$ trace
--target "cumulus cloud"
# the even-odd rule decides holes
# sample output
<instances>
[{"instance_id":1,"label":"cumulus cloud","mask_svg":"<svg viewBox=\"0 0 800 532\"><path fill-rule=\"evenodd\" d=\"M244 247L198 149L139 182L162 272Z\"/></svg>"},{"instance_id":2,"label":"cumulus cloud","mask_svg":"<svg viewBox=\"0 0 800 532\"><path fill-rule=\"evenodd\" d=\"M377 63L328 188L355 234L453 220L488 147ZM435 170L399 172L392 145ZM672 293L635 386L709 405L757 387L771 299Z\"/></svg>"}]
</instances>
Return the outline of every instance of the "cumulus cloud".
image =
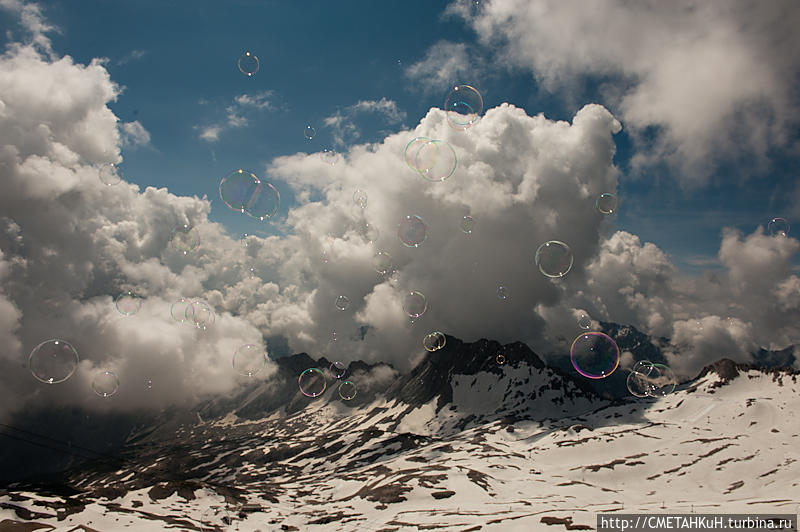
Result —
<instances>
[{"instance_id":1,"label":"cumulus cloud","mask_svg":"<svg viewBox=\"0 0 800 532\"><path fill-rule=\"evenodd\" d=\"M633 168L643 169L668 162L684 172L676 173L685 185L702 183L722 158L737 160L751 167L765 164L768 149L788 146L799 115L796 82L800 69L800 41L796 29L800 21L800 12L792 0L765 3L752 0L728 2L626 2L622 0L605 0L589 4L552 0L496 0L482 3L480 9L472 9L468 2L453 3L448 10L463 17L475 29L481 42L495 48L497 63L531 70L539 84L553 92L575 94L584 82L599 82L609 106L638 140L641 151L633 157Z\"/></svg>"},{"instance_id":2,"label":"cumulus cloud","mask_svg":"<svg viewBox=\"0 0 800 532\"><path fill-rule=\"evenodd\" d=\"M396 127L404 121L406 113L397 107L397 103L384 97L379 100L362 100L343 109L337 111L323 120L324 125L332 131L333 143L337 148L343 148L348 144L356 141L361 137L356 121L364 115L375 115L380 117L385 124Z\"/></svg>"},{"instance_id":3,"label":"cumulus cloud","mask_svg":"<svg viewBox=\"0 0 800 532\"><path fill-rule=\"evenodd\" d=\"M146 146L150 144L150 134L142 125L139 121L134 121L132 122L125 122L121 124L121 140L123 147L127 147L129 148L141 146Z\"/></svg>"},{"instance_id":4,"label":"cumulus cloud","mask_svg":"<svg viewBox=\"0 0 800 532\"><path fill-rule=\"evenodd\" d=\"M245 94L239 95L234 98L234 103L225 107L225 120L211 124L194 126L199 132L198 137L203 140L210 143L218 141L220 134L229 129L246 127L248 124L246 113L253 110L260 111L274 111L277 107L274 101L275 95L274 91L269 90L265 90L252 95ZM205 106L208 102L203 100L200 103Z\"/></svg>"},{"instance_id":5,"label":"cumulus cloud","mask_svg":"<svg viewBox=\"0 0 800 532\"><path fill-rule=\"evenodd\" d=\"M463 43L456 43L445 40L440 40L428 49L424 57L419 61L405 68L405 75L420 88L425 92L440 92L465 81L478 79L483 72L482 61L472 54L468 46Z\"/></svg>"},{"instance_id":6,"label":"cumulus cloud","mask_svg":"<svg viewBox=\"0 0 800 532\"><path fill-rule=\"evenodd\" d=\"M52 57L52 44L47 34L58 29L46 21L38 4L21 0L0 0L0 8L4 9L17 16L20 24L26 33L26 41L35 46L40 50ZM11 46L18 46L14 42Z\"/></svg>"}]
</instances>

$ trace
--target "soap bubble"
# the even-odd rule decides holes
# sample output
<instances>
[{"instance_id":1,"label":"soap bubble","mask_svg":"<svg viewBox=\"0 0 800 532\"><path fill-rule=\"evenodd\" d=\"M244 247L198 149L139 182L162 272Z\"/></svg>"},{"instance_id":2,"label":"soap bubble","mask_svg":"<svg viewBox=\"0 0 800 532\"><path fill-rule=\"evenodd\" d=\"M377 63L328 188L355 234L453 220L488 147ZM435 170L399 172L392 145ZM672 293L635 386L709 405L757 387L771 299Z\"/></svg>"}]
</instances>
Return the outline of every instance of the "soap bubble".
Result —
<instances>
[{"instance_id":1,"label":"soap bubble","mask_svg":"<svg viewBox=\"0 0 800 532\"><path fill-rule=\"evenodd\" d=\"M678 383L676 377L670 368L663 364L656 363L651 365L650 373L646 375L648 387L648 395L655 397L668 395L673 392Z\"/></svg>"},{"instance_id":2,"label":"soap bubble","mask_svg":"<svg viewBox=\"0 0 800 532\"><path fill-rule=\"evenodd\" d=\"M636 397L643 398L648 396L648 379L646 375L633 371L628 375L626 383L629 392Z\"/></svg>"},{"instance_id":3,"label":"soap bubble","mask_svg":"<svg viewBox=\"0 0 800 532\"><path fill-rule=\"evenodd\" d=\"M229 528L233 523L233 518L224 507L212 506L203 513L200 520L203 531L214 532L229 530Z\"/></svg>"},{"instance_id":4,"label":"soap bubble","mask_svg":"<svg viewBox=\"0 0 800 532\"><path fill-rule=\"evenodd\" d=\"M460 223L461 231L465 234L471 234L473 230L474 225L474 221L473 217L469 215L464 215Z\"/></svg>"},{"instance_id":5,"label":"soap bubble","mask_svg":"<svg viewBox=\"0 0 800 532\"><path fill-rule=\"evenodd\" d=\"M185 255L197 248L200 242L200 237L197 229L190 225L186 224L182 224L173 229L171 234L170 243L171 247Z\"/></svg>"},{"instance_id":6,"label":"soap bubble","mask_svg":"<svg viewBox=\"0 0 800 532\"><path fill-rule=\"evenodd\" d=\"M436 351L444 347L446 343L446 338L444 334L438 331L435 331L425 336L423 340L423 345L426 350L430 352Z\"/></svg>"},{"instance_id":7,"label":"soap bubble","mask_svg":"<svg viewBox=\"0 0 800 532\"><path fill-rule=\"evenodd\" d=\"M222 179L219 185L220 198L229 208L240 213L244 213L256 188L260 181L253 173L238 169Z\"/></svg>"},{"instance_id":8,"label":"soap bubble","mask_svg":"<svg viewBox=\"0 0 800 532\"><path fill-rule=\"evenodd\" d=\"M406 215L401 221L398 226L398 237L402 244L408 247L418 247L427 239L427 225L421 217L416 215Z\"/></svg>"},{"instance_id":9,"label":"soap bubble","mask_svg":"<svg viewBox=\"0 0 800 532\"><path fill-rule=\"evenodd\" d=\"M307 140L312 140L316 133L316 131L309 123L304 129L304 135Z\"/></svg>"},{"instance_id":10,"label":"soap bubble","mask_svg":"<svg viewBox=\"0 0 800 532\"><path fill-rule=\"evenodd\" d=\"M403 311L411 318L417 318L423 315L427 308L427 303L424 294L418 291L410 291L405 294L403 301Z\"/></svg>"},{"instance_id":11,"label":"soap bubble","mask_svg":"<svg viewBox=\"0 0 800 532\"><path fill-rule=\"evenodd\" d=\"M481 95L474 87L467 85L458 85L453 88L448 95L445 102L445 109L448 123L455 129L460 130L465 130L475 123L479 118L483 111L483 101Z\"/></svg>"},{"instance_id":12,"label":"soap bubble","mask_svg":"<svg viewBox=\"0 0 800 532\"><path fill-rule=\"evenodd\" d=\"M101 397L109 397L113 395L118 391L119 385L119 380L117 376L114 372L106 370L107 371L102 371L96 374L92 382L92 388L95 394Z\"/></svg>"},{"instance_id":13,"label":"soap bubble","mask_svg":"<svg viewBox=\"0 0 800 532\"><path fill-rule=\"evenodd\" d=\"M361 220L355 224L355 230L358 235L366 241L370 243L374 243L379 238L380 234L379 230L374 225L370 224L365 220Z\"/></svg>"},{"instance_id":14,"label":"soap bubble","mask_svg":"<svg viewBox=\"0 0 800 532\"><path fill-rule=\"evenodd\" d=\"M457 165L457 158L454 150L450 144L442 140L430 140L417 149L414 165L421 176L427 180L433 182L440 182L445 180L455 172Z\"/></svg>"},{"instance_id":15,"label":"soap bubble","mask_svg":"<svg viewBox=\"0 0 800 532\"><path fill-rule=\"evenodd\" d=\"M374 270L378 273L382 275L387 275L391 271L392 267L392 260L390 255L386 252L382 251L378 251L374 256L372 260L372 265Z\"/></svg>"},{"instance_id":16,"label":"soap bubble","mask_svg":"<svg viewBox=\"0 0 800 532\"><path fill-rule=\"evenodd\" d=\"M333 166L338 162L338 155L336 151L332 149L324 149L320 153L320 157L322 161Z\"/></svg>"},{"instance_id":17,"label":"soap bubble","mask_svg":"<svg viewBox=\"0 0 800 532\"><path fill-rule=\"evenodd\" d=\"M301 373L298 379L300 392L309 397L316 397L322 394L326 388L326 379L324 374L319 368L308 368Z\"/></svg>"},{"instance_id":18,"label":"soap bubble","mask_svg":"<svg viewBox=\"0 0 800 532\"><path fill-rule=\"evenodd\" d=\"M353 195L353 200L356 205L362 209L364 209L367 205L367 193L360 189L356 189Z\"/></svg>"},{"instance_id":19,"label":"soap bubble","mask_svg":"<svg viewBox=\"0 0 800 532\"><path fill-rule=\"evenodd\" d=\"M256 186L244 211L245 214L252 218L263 221L274 216L279 208L280 202L280 196L278 191L272 184L260 181Z\"/></svg>"},{"instance_id":20,"label":"soap bubble","mask_svg":"<svg viewBox=\"0 0 800 532\"><path fill-rule=\"evenodd\" d=\"M508 299L509 295L508 290L505 286L501 285L499 285L497 291L497 296L499 299L504 301Z\"/></svg>"},{"instance_id":21,"label":"soap bubble","mask_svg":"<svg viewBox=\"0 0 800 532\"><path fill-rule=\"evenodd\" d=\"M152 389L153 385L153 383L151 379L146 379L145 382L145 387L148 389Z\"/></svg>"},{"instance_id":22,"label":"soap bubble","mask_svg":"<svg viewBox=\"0 0 800 532\"><path fill-rule=\"evenodd\" d=\"M117 185L121 180L121 172L119 166L113 163L108 164L104 165L99 169L99 178L101 182L108 186Z\"/></svg>"},{"instance_id":23,"label":"soap bubble","mask_svg":"<svg viewBox=\"0 0 800 532\"><path fill-rule=\"evenodd\" d=\"M356 396L357 392L356 385L352 382L348 380L340 383L338 390L339 395L341 399L347 401L352 400Z\"/></svg>"},{"instance_id":24,"label":"soap bubble","mask_svg":"<svg viewBox=\"0 0 800 532\"><path fill-rule=\"evenodd\" d=\"M206 301L199 299L193 301L186 307L185 316L187 322L199 329L206 330L215 322L215 314L211 306Z\"/></svg>"},{"instance_id":25,"label":"soap bubble","mask_svg":"<svg viewBox=\"0 0 800 532\"><path fill-rule=\"evenodd\" d=\"M119 313L125 316L130 316L136 314L141 309L142 303L141 297L131 291L127 291L120 294L115 301L115 306Z\"/></svg>"},{"instance_id":26,"label":"soap bubble","mask_svg":"<svg viewBox=\"0 0 800 532\"><path fill-rule=\"evenodd\" d=\"M41 343L32 349L28 359L28 367L32 375L41 382L49 384L55 384L67 380L77 369L79 361L77 350L69 343L59 339L51 339Z\"/></svg>"},{"instance_id":27,"label":"soap bubble","mask_svg":"<svg viewBox=\"0 0 800 532\"><path fill-rule=\"evenodd\" d=\"M186 316L187 308L190 303L186 298L180 298L171 304L170 313L173 320L182 323L186 321Z\"/></svg>"},{"instance_id":28,"label":"soap bubble","mask_svg":"<svg viewBox=\"0 0 800 532\"><path fill-rule=\"evenodd\" d=\"M500 353L498 353L495 360L498 365L504 365L506 361L506 358L504 354Z\"/></svg>"},{"instance_id":29,"label":"soap bubble","mask_svg":"<svg viewBox=\"0 0 800 532\"><path fill-rule=\"evenodd\" d=\"M596 379L606 378L613 373L619 364L620 354L619 348L614 340L603 333L597 332L588 332L580 335L573 341L570 352L572 364L576 371L587 378Z\"/></svg>"},{"instance_id":30,"label":"soap bubble","mask_svg":"<svg viewBox=\"0 0 800 532\"><path fill-rule=\"evenodd\" d=\"M787 237L790 227L788 221L783 218L777 217L771 220L768 225L768 231L770 235L775 236Z\"/></svg>"},{"instance_id":31,"label":"soap bubble","mask_svg":"<svg viewBox=\"0 0 800 532\"><path fill-rule=\"evenodd\" d=\"M341 379L346 374L347 368L343 362L336 361L331 363L329 370L333 378L337 379Z\"/></svg>"},{"instance_id":32,"label":"soap bubble","mask_svg":"<svg viewBox=\"0 0 800 532\"><path fill-rule=\"evenodd\" d=\"M578 320L578 326L582 329L587 330L591 328L592 321L591 319L587 314L583 313L584 314L581 314Z\"/></svg>"},{"instance_id":33,"label":"soap bubble","mask_svg":"<svg viewBox=\"0 0 800 532\"><path fill-rule=\"evenodd\" d=\"M250 51L246 51L238 60L238 67L240 71L248 76L251 76L257 72L259 68L260 64L258 59L256 55L252 54Z\"/></svg>"},{"instance_id":34,"label":"soap bubble","mask_svg":"<svg viewBox=\"0 0 800 532\"><path fill-rule=\"evenodd\" d=\"M617 198L614 194L610 193L603 193L597 198L596 203L596 207L599 212L606 215L611 214L615 211L617 203Z\"/></svg>"},{"instance_id":35,"label":"soap bubble","mask_svg":"<svg viewBox=\"0 0 800 532\"><path fill-rule=\"evenodd\" d=\"M341 295L336 298L335 305L338 310L344 311L348 309L350 305L350 300L346 295Z\"/></svg>"},{"instance_id":36,"label":"soap bubble","mask_svg":"<svg viewBox=\"0 0 800 532\"><path fill-rule=\"evenodd\" d=\"M430 139L426 137L416 137L407 144L404 153L404 159L409 168L417 172L424 172L431 168L434 164L438 157L438 145L433 145L418 156L420 149L428 143Z\"/></svg>"},{"instance_id":37,"label":"soap bubble","mask_svg":"<svg viewBox=\"0 0 800 532\"><path fill-rule=\"evenodd\" d=\"M561 241L551 240L539 246L535 255L535 262L542 274L548 277L553 278L563 277L571 269L573 262L573 255L569 246Z\"/></svg>"},{"instance_id":38,"label":"soap bubble","mask_svg":"<svg viewBox=\"0 0 800 532\"><path fill-rule=\"evenodd\" d=\"M646 376L649 375L652 370L653 363L647 360L642 360L635 362L633 366L631 371L642 374Z\"/></svg>"},{"instance_id":39,"label":"soap bubble","mask_svg":"<svg viewBox=\"0 0 800 532\"><path fill-rule=\"evenodd\" d=\"M232 365L235 371L241 375L251 377L260 372L266 366L266 354L262 348L254 344L246 344L238 347L234 353L232 361Z\"/></svg>"}]
</instances>

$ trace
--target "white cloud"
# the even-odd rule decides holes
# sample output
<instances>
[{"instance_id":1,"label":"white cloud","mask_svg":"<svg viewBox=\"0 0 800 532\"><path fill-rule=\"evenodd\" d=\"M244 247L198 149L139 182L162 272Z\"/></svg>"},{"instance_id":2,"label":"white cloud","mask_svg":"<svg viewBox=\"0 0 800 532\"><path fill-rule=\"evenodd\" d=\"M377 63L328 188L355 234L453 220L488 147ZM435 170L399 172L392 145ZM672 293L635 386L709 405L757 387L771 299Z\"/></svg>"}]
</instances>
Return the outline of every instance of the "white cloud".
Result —
<instances>
[{"instance_id":1,"label":"white cloud","mask_svg":"<svg viewBox=\"0 0 800 532\"><path fill-rule=\"evenodd\" d=\"M333 114L323 120L324 125L332 130L333 144L338 148L342 148L353 142L357 141L361 136L356 122L362 115L369 114L381 117L384 123L395 127L401 124L406 117L406 113L398 108L397 103L382 96L381 100L362 100L343 109L338 110Z\"/></svg>"},{"instance_id":2,"label":"white cloud","mask_svg":"<svg viewBox=\"0 0 800 532\"><path fill-rule=\"evenodd\" d=\"M463 43L455 43L445 40L440 40L428 49L423 59L406 68L405 75L425 92L440 92L459 84L479 79L484 70L479 60L471 55L467 45Z\"/></svg>"},{"instance_id":3,"label":"white cloud","mask_svg":"<svg viewBox=\"0 0 800 532\"><path fill-rule=\"evenodd\" d=\"M0 8L7 10L19 17L20 25L25 29L28 34L29 39L26 40L37 47L52 58L52 44L47 34L57 30L57 28L47 23L44 18L40 7L38 4L21 0L0 0Z\"/></svg>"},{"instance_id":4,"label":"white cloud","mask_svg":"<svg viewBox=\"0 0 800 532\"><path fill-rule=\"evenodd\" d=\"M142 125L139 121L134 121L132 122L125 122L121 124L122 133L121 138L122 145L126 147L131 147L146 146L150 144L150 134Z\"/></svg>"},{"instance_id":5,"label":"white cloud","mask_svg":"<svg viewBox=\"0 0 800 532\"><path fill-rule=\"evenodd\" d=\"M589 77L601 80L607 101L640 143L641 151L633 157L633 166L642 170L667 161L683 172L676 173L685 185L703 183L716 163L724 159L739 161L749 167L763 165L768 149L788 145L792 128L800 117L795 86L800 67L800 39L796 30L800 22L800 12L793 1L762 2L747 0L727 2L626 2L622 0L604 0L590 4L552 0L493 0L474 10L459 2L448 8L466 19L476 31L482 43L495 47L497 64L531 70L539 83L552 92L574 94ZM655 131L655 140L648 138Z\"/></svg>"},{"instance_id":6,"label":"white cloud","mask_svg":"<svg viewBox=\"0 0 800 532\"><path fill-rule=\"evenodd\" d=\"M121 58L117 61L117 65L122 65L126 64L130 62L137 61L144 57L147 53L146 50L139 49L135 49Z\"/></svg>"},{"instance_id":7,"label":"white cloud","mask_svg":"<svg viewBox=\"0 0 800 532\"><path fill-rule=\"evenodd\" d=\"M277 108L274 102L275 95L274 91L266 90L252 95L244 94L234 97L234 103L225 107L225 112L226 116L224 121L202 126L195 126L195 129L200 131L199 138L207 142L212 143L218 141L221 134L228 129L247 127L248 121L245 115L249 110L266 111L275 111ZM198 103L202 105L207 105L208 101L202 100Z\"/></svg>"}]
</instances>

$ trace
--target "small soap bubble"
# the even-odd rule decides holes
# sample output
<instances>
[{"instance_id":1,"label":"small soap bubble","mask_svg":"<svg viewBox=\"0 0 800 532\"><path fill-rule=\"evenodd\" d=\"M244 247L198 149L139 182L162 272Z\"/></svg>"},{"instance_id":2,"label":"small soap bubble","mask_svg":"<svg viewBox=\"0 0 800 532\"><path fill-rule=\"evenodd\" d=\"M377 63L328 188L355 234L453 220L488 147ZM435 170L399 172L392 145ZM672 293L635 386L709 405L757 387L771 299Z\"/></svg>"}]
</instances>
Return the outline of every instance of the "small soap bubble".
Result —
<instances>
[{"instance_id":1,"label":"small soap bubble","mask_svg":"<svg viewBox=\"0 0 800 532\"><path fill-rule=\"evenodd\" d=\"M308 140L312 140L316 133L315 127L314 129L310 124L305 126L304 131L304 137Z\"/></svg>"},{"instance_id":2,"label":"small soap bubble","mask_svg":"<svg viewBox=\"0 0 800 532\"><path fill-rule=\"evenodd\" d=\"M345 364L339 361L335 361L330 365L329 369L331 376L336 379L342 379L346 373L347 369Z\"/></svg>"},{"instance_id":3,"label":"small soap bubble","mask_svg":"<svg viewBox=\"0 0 800 532\"><path fill-rule=\"evenodd\" d=\"M610 193L603 193L597 198L596 202L596 206L597 210L603 214L607 215L611 214L616 210L617 202L617 198L614 194Z\"/></svg>"},{"instance_id":4,"label":"small soap bubble","mask_svg":"<svg viewBox=\"0 0 800 532\"><path fill-rule=\"evenodd\" d=\"M146 379L145 382L145 387L148 389L152 389L153 385L153 383L151 379Z\"/></svg>"},{"instance_id":5,"label":"small soap bubble","mask_svg":"<svg viewBox=\"0 0 800 532\"><path fill-rule=\"evenodd\" d=\"M79 358L77 351L72 345L62 339L51 339L38 344L31 352L28 359L28 367L32 375L41 382L49 384L55 384L63 382L69 378L78 368Z\"/></svg>"},{"instance_id":6,"label":"small soap bubble","mask_svg":"<svg viewBox=\"0 0 800 532\"><path fill-rule=\"evenodd\" d=\"M591 328L592 320L587 314L583 313L579 316L578 323L578 325L581 329L588 330Z\"/></svg>"},{"instance_id":7,"label":"small soap bubble","mask_svg":"<svg viewBox=\"0 0 800 532\"><path fill-rule=\"evenodd\" d=\"M338 162L338 155L336 151L332 149L327 149L327 148L320 152L320 157L322 161L332 166Z\"/></svg>"},{"instance_id":8,"label":"small soap bubble","mask_svg":"<svg viewBox=\"0 0 800 532\"><path fill-rule=\"evenodd\" d=\"M444 334L438 331L435 331L425 336L423 340L423 345L426 350L430 352L436 351L444 347L446 343L446 338Z\"/></svg>"},{"instance_id":9,"label":"small soap bubble","mask_svg":"<svg viewBox=\"0 0 800 532\"><path fill-rule=\"evenodd\" d=\"M96 374L92 382L92 388L95 394L104 398L112 396L118 391L119 385L119 380L117 376L113 371L105 370Z\"/></svg>"},{"instance_id":10,"label":"small soap bubble","mask_svg":"<svg viewBox=\"0 0 800 532\"><path fill-rule=\"evenodd\" d=\"M355 232L364 240L369 243L373 243L379 239L380 233L378 229L374 225L370 224L365 220L361 220L355 223Z\"/></svg>"},{"instance_id":11,"label":"small soap bubble","mask_svg":"<svg viewBox=\"0 0 800 532\"><path fill-rule=\"evenodd\" d=\"M403 310L410 318L414 319L423 315L427 309L427 303L425 295L421 292L417 291L410 291L405 294L403 300Z\"/></svg>"},{"instance_id":12,"label":"small soap bubble","mask_svg":"<svg viewBox=\"0 0 800 532\"><path fill-rule=\"evenodd\" d=\"M326 379L323 371L317 368L308 368L301 373L298 379L299 387L301 393L308 397L316 397L322 394L326 388Z\"/></svg>"},{"instance_id":13,"label":"small soap bubble","mask_svg":"<svg viewBox=\"0 0 800 532\"><path fill-rule=\"evenodd\" d=\"M241 239L242 246L245 248L248 248L249 246L248 238L250 235L246 233L244 233Z\"/></svg>"},{"instance_id":14,"label":"small soap bubble","mask_svg":"<svg viewBox=\"0 0 800 532\"><path fill-rule=\"evenodd\" d=\"M474 219L471 215L466 215L461 218L460 227L462 232L467 235L472 233L474 225Z\"/></svg>"},{"instance_id":15,"label":"small soap bubble","mask_svg":"<svg viewBox=\"0 0 800 532\"><path fill-rule=\"evenodd\" d=\"M237 373L244 376L251 377L257 374L265 367L267 356L263 348L254 344L246 344L240 346L235 350L232 361L232 366Z\"/></svg>"},{"instance_id":16,"label":"small soap bubble","mask_svg":"<svg viewBox=\"0 0 800 532\"><path fill-rule=\"evenodd\" d=\"M187 308L190 303L186 298L180 298L171 304L170 310L170 314L174 321L182 323L186 321L186 316Z\"/></svg>"},{"instance_id":17,"label":"small soap bubble","mask_svg":"<svg viewBox=\"0 0 800 532\"><path fill-rule=\"evenodd\" d=\"M336 308L341 311L345 311L349 308L350 304L350 300L346 295L341 295L336 298L335 304Z\"/></svg>"},{"instance_id":18,"label":"small soap bubble","mask_svg":"<svg viewBox=\"0 0 800 532\"><path fill-rule=\"evenodd\" d=\"M248 76L252 76L258 71L260 64L258 59L256 55L252 54L250 51L246 51L238 60L238 67L240 71Z\"/></svg>"},{"instance_id":19,"label":"small soap bubble","mask_svg":"<svg viewBox=\"0 0 800 532\"><path fill-rule=\"evenodd\" d=\"M387 252L383 251L378 251L374 256L372 260L372 265L374 270L378 273L382 275L387 275L391 271L392 267L392 261L391 257Z\"/></svg>"},{"instance_id":20,"label":"small soap bubble","mask_svg":"<svg viewBox=\"0 0 800 532\"><path fill-rule=\"evenodd\" d=\"M336 342L338 339L338 334L336 330L333 330L331 334L331 342Z\"/></svg>"},{"instance_id":21,"label":"small soap bubble","mask_svg":"<svg viewBox=\"0 0 800 532\"><path fill-rule=\"evenodd\" d=\"M253 279L257 277L256 276L255 268L251 267L250 266L248 275L249 279Z\"/></svg>"},{"instance_id":22,"label":"small soap bubble","mask_svg":"<svg viewBox=\"0 0 800 532\"><path fill-rule=\"evenodd\" d=\"M502 353L498 353L495 360L498 365L504 365L506 361L506 356Z\"/></svg>"},{"instance_id":23,"label":"small soap bubble","mask_svg":"<svg viewBox=\"0 0 800 532\"><path fill-rule=\"evenodd\" d=\"M353 200L356 205L362 209L365 209L367 205L367 193L360 189L356 189L353 195Z\"/></svg>"},{"instance_id":24,"label":"small soap bubble","mask_svg":"<svg viewBox=\"0 0 800 532\"><path fill-rule=\"evenodd\" d=\"M118 184L121 180L121 172L119 166L113 163L109 163L104 165L100 167L99 172L99 178L101 182L108 186L112 186Z\"/></svg>"},{"instance_id":25,"label":"small soap bubble","mask_svg":"<svg viewBox=\"0 0 800 532\"><path fill-rule=\"evenodd\" d=\"M398 225L398 237L402 244L407 247L418 247L427 239L427 225L421 217L416 215L407 215L402 219Z\"/></svg>"},{"instance_id":26,"label":"small soap bubble","mask_svg":"<svg viewBox=\"0 0 800 532\"><path fill-rule=\"evenodd\" d=\"M352 400L356 396L357 392L356 385L351 381L347 380L340 383L338 390L339 395L341 399L347 401Z\"/></svg>"},{"instance_id":27,"label":"small soap bubble","mask_svg":"<svg viewBox=\"0 0 800 532\"><path fill-rule=\"evenodd\" d=\"M597 332L588 332L580 335L573 341L570 352L572 365L578 373L588 378L595 379L606 378L614 372L619 364L620 352L616 342L611 338L603 333Z\"/></svg>"},{"instance_id":28,"label":"small soap bubble","mask_svg":"<svg viewBox=\"0 0 800 532\"><path fill-rule=\"evenodd\" d=\"M552 278L557 278L562 277L571 270L573 262L573 255L569 246L561 241L551 240L539 246L535 255L535 262L541 273L546 276Z\"/></svg>"},{"instance_id":29,"label":"small soap bubble","mask_svg":"<svg viewBox=\"0 0 800 532\"><path fill-rule=\"evenodd\" d=\"M500 300L504 301L508 299L509 295L508 290L505 286L501 285L497 287L497 296Z\"/></svg>"},{"instance_id":30,"label":"small soap bubble","mask_svg":"<svg viewBox=\"0 0 800 532\"><path fill-rule=\"evenodd\" d=\"M777 217L771 220L768 225L768 231L771 236L787 237L789 232L790 226L787 220L783 218Z\"/></svg>"},{"instance_id":31,"label":"small soap bubble","mask_svg":"<svg viewBox=\"0 0 800 532\"><path fill-rule=\"evenodd\" d=\"M459 130L466 130L478 121L483 111L483 100L478 90L471 86L467 85L456 85L447 96L445 103L445 109L449 125L453 128Z\"/></svg>"},{"instance_id":32,"label":"small soap bubble","mask_svg":"<svg viewBox=\"0 0 800 532\"><path fill-rule=\"evenodd\" d=\"M170 246L185 255L194 250L199 246L200 240L199 234L196 228L188 224L181 224L172 230L170 241Z\"/></svg>"},{"instance_id":33,"label":"small soap bubble","mask_svg":"<svg viewBox=\"0 0 800 532\"><path fill-rule=\"evenodd\" d=\"M141 297L136 294L132 291L126 291L117 296L115 303L116 308L119 313L125 316L131 316L137 313L141 309L142 305Z\"/></svg>"}]
</instances>

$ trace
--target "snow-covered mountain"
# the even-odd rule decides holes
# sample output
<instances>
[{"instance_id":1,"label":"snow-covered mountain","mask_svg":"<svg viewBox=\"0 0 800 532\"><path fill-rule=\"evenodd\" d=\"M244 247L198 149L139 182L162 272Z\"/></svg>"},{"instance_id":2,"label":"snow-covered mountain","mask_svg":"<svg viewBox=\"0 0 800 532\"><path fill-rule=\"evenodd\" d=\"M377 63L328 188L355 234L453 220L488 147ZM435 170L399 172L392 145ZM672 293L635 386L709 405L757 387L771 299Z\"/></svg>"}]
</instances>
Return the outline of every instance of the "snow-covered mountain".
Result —
<instances>
[{"instance_id":1,"label":"snow-covered mountain","mask_svg":"<svg viewBox=\"0 0 800 532\"><path fill-rule=\"evenodd\" d=\"M212 400L189 411L164 413L156 422L138 427L120 454L69 472L60 484L13 485L0 494L0 530L28 530L31 521L55 530L457 530L531 530L553 524L558 529L593 529L597 512L797 512L800 507L800 388L797 371L765 370L721 360L663 399L603 399L576 376L548 366L522 343L504 345L485 340L467 344L449 336L444 349L427 355L408 375L397 375L390 367L353 363L347 370L364 384L355 402L341 402L333 386L320 397L310 399L297 392L296 375L310 364L325 365L303 354L280 360L278 373L269 385L253 386L234 397Z\"/></svg>"}]
</instances>

